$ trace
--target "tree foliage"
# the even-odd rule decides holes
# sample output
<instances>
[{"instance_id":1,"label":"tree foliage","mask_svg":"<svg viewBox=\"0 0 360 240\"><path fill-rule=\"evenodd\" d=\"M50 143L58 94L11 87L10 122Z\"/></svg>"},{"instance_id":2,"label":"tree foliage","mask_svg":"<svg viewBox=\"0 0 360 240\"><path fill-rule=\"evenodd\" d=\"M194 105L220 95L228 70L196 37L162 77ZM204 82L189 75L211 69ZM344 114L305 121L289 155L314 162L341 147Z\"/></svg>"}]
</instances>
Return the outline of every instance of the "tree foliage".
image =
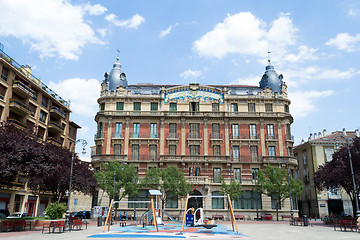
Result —
<instances>
[{"instance_id":1,"label":"tree foliage","mask_svg":"<svg viewBox=\"0 0 360 240\"><path fill-rule=\"evenodd\" d=\"M259 192L265 194L273 199L277 199L276 203L276 207L277 221L278 219L278 210L282 202L286 199L290 197L289 187L288 174L287 169L274 167L268 164L265 169L260 170L258 174L258 186ZM303 186L301 181L299 179L295 179L289 176L290 183L291 193L292 198L299 196L301 194Z\"/></svg>"},{"instance_id":2,"label":"tree foliage","mask_svg":"<svg viewBox=\"0 0 360 240\"><path fill-rule=\"evenodd\" d=\"M13 126L5 123L0 124L0 176L0 184L4 186L16 180L20 176L27 181L27 185L33 192L46 191L50 191L53 195L53 200L61 201L69 187L70 173L72 154L70 150L53 145L49 143L44 143L35 135L30 131L21 131ZM74 156L74 165L72 179L72 190L76 190L88 194L92 194L96 189L97 184L92 171L87 163L80 161L76 153Z\"/></svg>"},{"instance_id":3,"label":"tree foliage","mask_svg":"<svg viewBox=\"0 0 360 240\"><path fill-rule=\"evenodd\" d=\"M133 165L120 164L116 162L107 162L102 164L100 170L96 171L95 176L97 180L99 187L105 191L110 197L110 199L120 200L127 195L137 195L138 193L139 187L137 183L138 179L135 169ZM114 182L114 167L115 169L115 196L113 196ZM123 190L120 195L120 189Z\"/></svg>"},{"instance_id":4,"label":"tree foliage","mask_svg":"<svg viewBox=\"0 0 360 240\"><path fill-rule=\"evenodd\" d=\"M333 154L332 161L326 163L318 168L318 169L315 173L315 179L314 177L315 184L318 190L329 189L335 187L339 187L343 188L350 197L352 201L353 206L354 216L356 211L354 195L354 187L352 179L351 169L350 164L349 154L347 146L344 146ZM360 182L360 138L355 138L353 142L349 147L351 155L353 166L355 180L356 184ZM357 184L357 187L356 191L359 192L360 184Z\"/></svg>"},{"instance_id":5,"label":"tree foliage","mask_svg":"<svg viewBox=\"0 0 360 240\"><path fill-rule=\"evenodd\" d=\"M45 211L48 216L52 219L58 219L62 218L63 214L65 213L67 209L67 205L64 203L53 202L48 205Z\"/></svg>"},{"instance_id":6,"label":"tree foliage","mask_svg":"<svg viewBox=\"0 0 360 240\"><path fill-rule=\"evenodd\" d=\"M239 197L243 192L242 188L241 183L240 181L232 181L228 184L227 185L223 179L222 178L221 193L221 194L225 195L229 194L231 200L233 201L238 199Z\"/></svg>"},{"instance_id":7,"label":"tree foliage","mask_svg":"<svg viewBox=\"0 0 360 240\"><path fill-rule=\"evenodd\" d=\"M168 199L173 199L182 198L186 196L187 194L191 192L192 188L191 184L187 182L183 173L177 167L169 166L163 169L157 168L151 168L146 172L146 176L141 180L141 186L151 189L155 189L159 190L162 194L161 198L163 207Z\"/></svg>"}]
</instances>

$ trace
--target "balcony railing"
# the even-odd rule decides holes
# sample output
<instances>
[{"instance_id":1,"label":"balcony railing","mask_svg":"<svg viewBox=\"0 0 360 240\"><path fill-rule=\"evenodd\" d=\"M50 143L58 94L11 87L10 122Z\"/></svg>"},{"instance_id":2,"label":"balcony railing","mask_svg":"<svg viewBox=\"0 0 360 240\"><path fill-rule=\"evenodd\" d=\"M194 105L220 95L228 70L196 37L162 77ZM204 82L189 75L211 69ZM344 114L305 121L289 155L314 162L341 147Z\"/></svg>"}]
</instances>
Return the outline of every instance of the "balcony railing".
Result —
<instances>
[{"instance_id":1,"label":"balcony railing","mask_svg":"<svg viewBox=\"0 0 360 240\"><path fill-rule=\"evenodd\" d=\"M48 142L60 147L62 146L62 143L56 139L52 137L47 137L47 142Z\"/></svg>"},{"instance_id":2,"label":"balcony railing","mask_svg":"<svg viewBox=\"0 0 360 240\"><path fill-rule=\"evenodd\" d=\"M16 99L10 99L10 107L14 107L19 110L18 112L20 111L21 113L26 114L28 114L35 113L29 108L30 107Z\"/></svg>"},{"instance_id":3,"label":"balcony railing","mask_svg":"<svg viewBox=\"0 0 360 240\"><path fill-rule=\"evenodd\" d=\"M60 132L62 132L64 129L64 127L63 127L57 123L53 121L50 121L48 125L49 128L53 128Z\"/></svg>"},{"instance_id":4,"label":"balcony railing","mask_svg":"<svg viewBox=\"0 0 360 240\"><path fill-rule=\"evenodd\" d=\"M251 135L250 137L250 134L240 134L236 135L230 134L230 139L248 140L251 139L253 140L260 139L260 135Z\"/></svg>"},{"instance_id":5,"label":"balcony railing","mask_svg":"<svg viewBox=\"0 0 360 240\"><path fill-rule=\"evenodd\" d=\"M157 133L156 135L154 134L142 132L141 131L139 132L135 132L135 133L133 132L131 133L130 138L148 139L157 139L158 137Z\"/></svg>"},{"instance_id":6,"label":"balcony railing","mask_svg":"<svg viewBox=\"0 0 360 240\"><path fill-rule=\"evenodd\" d=\"M176 133L169 133L166 138L169 139L179 139L179 135Z\"/></svg>"},{"instance_id":7,"label":"balcony railing","mask_svg":"<svg viewBox=\"0 0 360 240\"><path fill-rule=\"evenodd\" d=\"M196 133L192 133L191 132L187 134L187 139L202 139L202 134L195 132Z\"/></svg>"},{"instance_id":8,"label":"balcony railing","mask_svg":"<svg viewBox=\"0 0 360 240\"><path fill-rule=\"evenodd\" d=\"M266 137L267 140L273 140L278 139L278 138L277 134L270 134L272 135L267 134Z\"/></svg>"},{"instance_id":9,"label":"balcony railing","mask_svg":"<svg viewBox=\"0 0 360 240\"><path fill-rule=\"evenodd\" d=\"M229 161L231 157L227 156L222 156L224 155L218 156L200 155L160 155L160 161L171 161L190 162L196 161L199 162L206 162L208 161L217 162L215 161L220 162Z\"/></svg>"},{"instance_id":10,"label":"balcony railing","mask_svg":"<svg viewBox=\"0 0 360 240\"><path fill-rule=\"evenodd\" d=\"M32 98L35 98L36 100L35 92L30 88L20 81L14 81L13 84L13 88L16 89L16 88L21 89L21 91L25 93Z\"/></svg>"},{"instance_id":11,"label":"balcony railing","mask_svg":"<svg viewBox=\"0 0 360 240\"><path fill-rule=\"evenodd\" d=\"M59 116L63 118L65 118L66 115L65 112L61 111L58 107L54 106L52 106L50 112L53 113L54 113Z\"/></svg>"},{"instance_id":12,"label":"balcony railing","mask_svg":"<svg viewBox=\"0 0 360 240\"><path fill-rule=\"evenodd\" d=\"M63 104L68 107L70 107L70 103L64 100L40 80L33 75L34 74L29 73L27 69L26 69L18 63L3 51L1 49L0 52L0 58L4 59L14 67L27 76L33 81L37 84L40 84L43 90L44 90L50 95L51 95L57 100Z\"/></svg>"},{"instance_id":13,"label":"balcony railing","mask_svg":"<svg viewBox=\"0 0 360 240\"><path fill-rule=\"evenodd\" d=\"M161 111L157 112L151 111L118 111L102 110L104 111L99 111L98 114L105 115L118 115L129 116L135 114L141 116L155 116L153 115L160 116L169 116L174 117L184 116L209 117L234 117L232 116L239 117L257 117L264 116L275 117L279 117L292 116L288 113L282 112L257 112L253 113L249 112L240 112L236 113L222 112L200 112L178 111Z\"/></svg>"},{"instance_id":14,"label":"balcony railing","mask_svg":"<svg viewBox=\"0 0 360 240\"><path fill-rule=\"evenodd\" d=\"M99 133L95 133L94 136L94 140L99 139L105 138L104 137L104 136L103 132Z\"/></svg>"},{"instance_id":15,"label":"balcony railing","mask_svg":"<svg viewBox=\"0 0 360 240\"><path fill-rule=\"evenodd\" d=\"M122 133L123 132L117 132L119 133L114 132L116 133L112 133L112 138L123 138Z\"/></svg>"},{"instance_id":16,"label":"balcony railing","mask_svg":"<svg viewBox=\"0 0 360 240\"><path fill-rule=\"evenodd\" d=\"M21 128L22 129L26 129L27 127L28 126L24 123L18 120L14 119L8 119L8 122L12 124L17 127Z\"/></svg>"},{"instance_id":17,"label":"balcony railing","mask_svg":"<svg viewBox=\"0 0 360 240\"><path fill-rule=\"evenodd\" d=\"M217 134L212 133L211 135L210 133L210 139L213 140L222 140L223 138L223 134L215 133Z\"/></svg>"}]
</instances>

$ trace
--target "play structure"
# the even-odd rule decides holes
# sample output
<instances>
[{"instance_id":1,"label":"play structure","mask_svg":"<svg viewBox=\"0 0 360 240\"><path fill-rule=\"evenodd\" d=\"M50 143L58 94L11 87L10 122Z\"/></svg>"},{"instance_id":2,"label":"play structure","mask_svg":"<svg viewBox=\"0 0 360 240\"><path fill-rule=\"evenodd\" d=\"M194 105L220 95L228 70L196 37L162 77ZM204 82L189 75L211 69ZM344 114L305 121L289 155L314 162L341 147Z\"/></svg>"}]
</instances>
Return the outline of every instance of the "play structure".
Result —
<instances>
[{"instance_id":1,"label":"play structure","mask_svg":"<svg viewBox=\"0 0 360 240\"><path fill-rule=\"evenodd\" d=\"M190 198L223 198L228 200L229 210L231 218L232 225L232 229L238 233L238 229L236 223L235 217L232 206L230 197L229 195L225 196L189 196L189 194L188 193L186 200L183 219L182 226L182 232L184 231L184 227L189 225L191 226L200 227L204 227L208 229L210 229L217 226L215 219L204 219L204 209L200 207L201 208L194 209L192 208L186 209L188 202Z\"/></svg>"},{"instance_id":2,"label":"play structure","mask_svg":"<svg viewBox=\"0 0 360 240\"><path fill-rule=\"evenodd\" d=\"M154 226L157 233L159 230L159 225L163 225L162 218L163 214L166 214L172 221L177 222L174 218L169 215L166 211L161 208L161 192L158 190L149 190L150 196L150 201L116 201L112 200L109 209L104 226L103 232L107 229L110 230L110 226L111 218L115 203L148 203L148 210L144 212L140 218L138 224L139 227ZM201 196L197 195L195 196L187 194L184 210L184 214L182 223L182 227L181 234L184 230L185 224L186 221L186 226L203 227L207 229L210 229L217 226L216 219L205 219L204 214L204 209L201 207L195 209L193 208L186 209L188 204L189 199L194 198L223 198L228 200L229 210L231 218L232 225L232 229L238 233L238 229L236 223L235 217L229 195L225 196ZM127 212L125 218L127 220ZM120 221L121 219L121 213L120 215ZM137 220L135 215L135 221Z\"/></svg>"},{"instance_id":3,"label":"play structure","mask_svg":"<svg viewBox=\"0 0 360 240\"><path fill-rule=\"evenodd\" d=\"M177 222L174 218L169 215L166 211L161 208L161 192L158 190L149 190L150 196L150 201L116 201L112 200L109 209L105 223L103 231L105 231L107 226L109 232L110 227L111 217L112 211L113 213L114 205L117 203L147 203L148 205L148 209L140 218L138 222L136 216L135 214L134 219L134 221L141 225L138 226L147 226L151 225L155 226L155 230L158 231L158 225L163 225L162 218L163 214L165 214L173 221ZM127 212L126 213L124 217L125 217L125 221L128 219ZM121 211L120 213L120 220L122 220ZM136 212L136 208L135 206L135 210Z\"/></svg>"}]
</instances>

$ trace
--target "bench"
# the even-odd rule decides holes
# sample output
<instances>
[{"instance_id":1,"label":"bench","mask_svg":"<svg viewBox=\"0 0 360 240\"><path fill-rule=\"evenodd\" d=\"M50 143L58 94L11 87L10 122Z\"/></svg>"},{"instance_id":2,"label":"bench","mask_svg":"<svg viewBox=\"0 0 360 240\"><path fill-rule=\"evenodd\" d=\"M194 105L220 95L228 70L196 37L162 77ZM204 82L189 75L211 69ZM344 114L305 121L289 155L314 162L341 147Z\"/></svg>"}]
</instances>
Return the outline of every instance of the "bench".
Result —
<instances>
[{"instance_id":1,"label":"bench","mask_svg":"<svg viewBox=\"0 0 360 240\"><path fill-rule=\"evenodd\" d=\"M25 220L14 220L14 224L13 229L15 232L16 230L21 231L23 230L24 232L26 225Z\"/></svg>"},{"instance_id":2,"label":"bench","mask_svg":"<svg viewBox=\"0 0 360 240\"><path fill-rule=\"evenodd\" d=\"M73 219L71 222L71 230L75 230L76 227L78 229L76 230L81 230L82 224L82 220L80 219Z\"/></svg>"},{"instance_id":3,"label":"bench","mask_svg":"<svg viewBox=\"0 0 360 240\"><path fill-rule=\"evenodd\" d=\"M244 220L245 222L245 216L243 215L235 215L235 219Z\"/></svg>"},{"instance_id":4,"label":"bench","mask_svg":"<svg viewBox=\"0 0 360 240\"><path fill-rule=\"evenodd\" d=\"M291 219L291 215L281 215L282 219L282 220L287 219Z\"/></svg>"},{"instance_id":5,"label":"bench","mask_svg":"<svg viewBox=\"0 0 360 240\"><path fill-rule=\"evenodd\" d=\"M342 219L340 220L339 220L335 222L334 223L334 231L336 231L336 228L339 227L340 231L348 231L345 229L351 229L352 232L354 228L356 232L357 230L357 225L355 220L349 219Z\"/></svg>"},{"instance_id":6,"label":"bench","mask_svg":"<svg viewBox=\"0 0 360 240\"><path fill-rule=\"evenodd\" d=\"M86 226L86 230L87 228L88 223L87 220L81 219L81 224Z\"/></svg>"},{"instance_id":7,"label":"bench","mask_svg":"<svg viewBox=\"0 0 360 240\"><path fill-rule=\"evenodd\" d=\"M272 215L270 214L264 214L266 215L261 215L261 219L264 220L272 220Z\"/></svg>"},{"instance_id":8,"label":"bench","mask_svg":"<svg viewBox=\"0 0 360 240\"><path fill-rule=\"evenodd\" d=\"M221 220L219 219L223 220L224 218L224 216L222 215L212 215L212 219L217 220Z\"/></svg>"},{"instance_id":9,"label":"bench","mask_svg":"<svg viewBox=\"0 0 360 240\"><path fill-rule=\"evenodd\" d=\"M49 229L49 233L54 233L56 229L59 229L59 233L64 232L65 226L65 225L64 221L52 221L49 223L45 223L43 224L42 233L44 232L44 229Z\"/></svg>"},{"instance_id":10,"label":"bench","mask_svg":"<svg viewBox=\"0 0 360 240\"><path fill-rule=\"evenodd\" d=\"M297 217L295 217L294 220L293 225L304 225L304 221L303 218Z\"/></svg>"},{"instance_id":11,"label":"bench","mask_svg":"<svg viewBox=\"0 0 360 240\"><path fill-rule=\"evenodd\" d=\"M14 229L14 221L12 221L6 220L8 221L1 221L0 230L2 231L6 230L6 232L10 231Z\"/></svg>"}]
</instances>

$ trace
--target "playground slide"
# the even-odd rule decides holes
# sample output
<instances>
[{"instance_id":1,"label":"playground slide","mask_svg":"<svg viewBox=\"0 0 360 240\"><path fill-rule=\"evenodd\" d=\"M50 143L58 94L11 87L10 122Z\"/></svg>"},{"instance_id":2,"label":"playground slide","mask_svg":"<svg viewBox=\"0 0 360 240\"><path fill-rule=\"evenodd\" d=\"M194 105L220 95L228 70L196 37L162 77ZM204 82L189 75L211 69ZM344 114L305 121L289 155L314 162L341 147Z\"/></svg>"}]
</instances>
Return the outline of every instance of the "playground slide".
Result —
<instances>
[{"instance_id":1,"label":"playground slide","mask_svg":"<svg viewBox=\"0 0 360 240\"><path fill-rule=\"evenodd\" d=\"M148 221L147 225L152 219L152 210L149 210L147 211L142 215L141 220L144 221L145 221L146 215L150 216L148 217ZM180 222L176 220L171 216L171 215L164 210L162 208L162 212L166 214L170 219L170 220L176 222Z\"/></svg>"},{"instance_id":2,"label":"playground slide","mask_svg":"<svg viewBox=\"0 0 360 240\"><path fill-rule=\"evenodd\" d=\"M170 219L171 220L175 222L181 222L176 220L164 210L162 208L162 212L166 214Z\"/></svg>"}]
</instances>

